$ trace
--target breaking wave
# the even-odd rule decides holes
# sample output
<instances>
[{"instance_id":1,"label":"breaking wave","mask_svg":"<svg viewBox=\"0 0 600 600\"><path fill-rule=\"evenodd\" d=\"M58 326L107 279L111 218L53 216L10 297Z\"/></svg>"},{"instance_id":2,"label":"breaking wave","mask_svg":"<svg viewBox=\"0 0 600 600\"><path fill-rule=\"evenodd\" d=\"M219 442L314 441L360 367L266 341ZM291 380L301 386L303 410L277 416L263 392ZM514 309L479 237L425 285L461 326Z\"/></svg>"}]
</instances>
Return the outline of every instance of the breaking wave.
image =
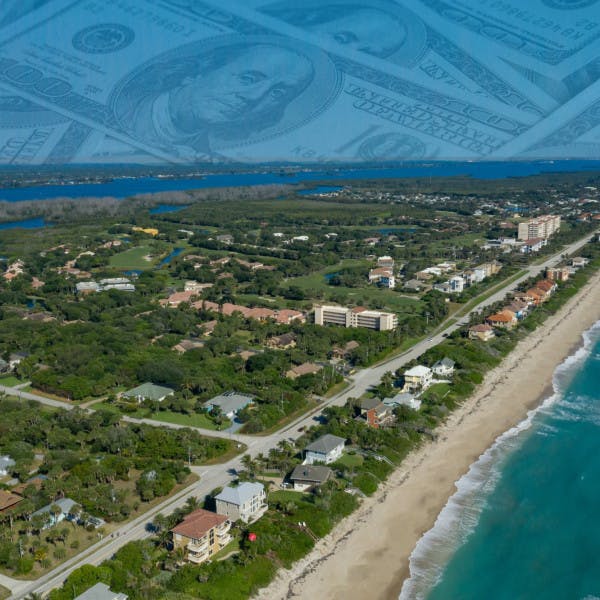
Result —
<instances>
[{"instance_id":1,"label":"breaking wave","mask_svg":"<svg viewBox=\"0 0 600 600\"><path fill-rule=\"evenodd\" d=\"M439 581L450 558L475 529L487 500L500 478L504 461L523 441L521 434L531 428L536 417L541 414L550 414L559 419L583 419L583 409L573 410L574 402L563 408L565 392L569 384L582 365L591 355L593 345L600 335L600 321L583 334L584 343L574 354L566 358L555 370L552 383L554 393L538 407L530 411L524 420L498 437L490 448L470 467L468 472L456 482L457 491L451 496L437 518L433 527L423 535L415 547L409 559L410 577L405 581L398 600L424 600ZM550 424L540 427L540 435L552 435L558 430ZM600 424L600 414L596 406L595 416ZM553 414L557 404L561 404L558 414Z\"/></svg>"}]
</instances>

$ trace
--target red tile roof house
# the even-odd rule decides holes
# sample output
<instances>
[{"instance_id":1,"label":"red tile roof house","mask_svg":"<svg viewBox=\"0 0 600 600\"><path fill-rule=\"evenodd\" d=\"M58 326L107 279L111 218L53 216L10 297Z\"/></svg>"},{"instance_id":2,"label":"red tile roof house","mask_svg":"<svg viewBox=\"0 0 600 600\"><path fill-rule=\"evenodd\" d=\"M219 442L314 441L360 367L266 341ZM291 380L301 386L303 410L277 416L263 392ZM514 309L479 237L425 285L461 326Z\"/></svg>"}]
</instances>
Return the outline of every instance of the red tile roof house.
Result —
<instances>
[{"instance_id":1,"label":"red tile roof house","mask_svg":"<svg viewBox=\"0 0 600 600\"><path fill-rule=\"evenodd\" d=\"M226 516L202 509L198 509L185 517L183 521L171 530L173 545L175 549L183 547L186 551L186 559L191 563L199 564L207 560L227 545L232 539L229 533L230 522Z\"/></svg>"},{"instance_id":2,"label":"red tile roof house","mask_svg":"<svg viewBox=\"0 0 600 600\"><path fill-rule=\"evenodd\" d=\"M493 329L490 325L486 324L479 324L473 326L469 328L469 339L479 339L484 342L492 339L495 335Z\"/></svg>"},{"instance_id":3,"label":"red tile roof house","mask_svg":"<svg viewBox=\"0 0 600 600\"><path fill-rule=\"evenodd\" d=\"M512 312L508 310L503 310L498 313L491 315L487 317L486 322L493 327L497 327L501 328L510 329L516 325L518 321L516 315Z\"/></svg>"}]
</instances>

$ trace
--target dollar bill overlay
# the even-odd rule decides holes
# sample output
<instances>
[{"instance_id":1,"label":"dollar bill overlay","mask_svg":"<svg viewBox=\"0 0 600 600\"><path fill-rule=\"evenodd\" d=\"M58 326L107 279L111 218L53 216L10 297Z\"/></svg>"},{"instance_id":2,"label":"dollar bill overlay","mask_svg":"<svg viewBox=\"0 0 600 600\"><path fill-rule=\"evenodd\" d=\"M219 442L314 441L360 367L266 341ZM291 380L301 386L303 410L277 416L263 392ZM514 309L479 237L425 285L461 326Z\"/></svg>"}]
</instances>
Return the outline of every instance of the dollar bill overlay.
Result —
<instances>
[{"instance_id":1,"label":"dollar bill overlay","mask_svg":"<svg viewBox=\"0 0 600 600\"><path fill-rule=\"evenodd\" d=\"M529 0L525 2L517 0L419 0L422 4L442 19L445 31L452 32L455 28L472 33L496 49L498 55L522 67L530 67L547 76L562 79L597 56L600 37L600 0ZM481 42L476 47L484 48Z\"/></svg>"},{"instance_id":2,"label":"dollar bill overlay","mask_svg":"<svg viewBox=\"0 0 600 600\"><path fill-rule=\"evenodd\" d=\"M284 23L312 35L313 41L323 47L328 40L338 44L337 51L351 50L359 53L358 59L378 59L377 67L402 76L407 70L421 74L438 90L459 93L482 103L487 98L493 98L521 110L530 111L541 116L556 108L556 102L535 87L524 86L523 82L507 64L484 52L480 58L475 47L466 50L405 5L393 0L309 0L299 3L294 0L227 0L220 6L227 6L236 12L252 6L258 15L277 19L279 30Z\"/></svg>"},{"instance_id":3,"label":"dollar bill overlay","mask_svg":"<svg viewBox=\"0 0 600 600\"><path fill-rule=\"evenodd\" d=\"M279 32L269 26L203 2L179 0L97 0L73 1L53 0L53 14L7 38L0 47L0 83L19 96L163 160L190 161L261 161L285 158L295 160L361 160L366 157L407 158L477 158L487 156L526 131L540 118L492 99L477 105L470 96L451 95L421 83L422 79L396 76L389 72Z\"/></svg>"}]
</instances>

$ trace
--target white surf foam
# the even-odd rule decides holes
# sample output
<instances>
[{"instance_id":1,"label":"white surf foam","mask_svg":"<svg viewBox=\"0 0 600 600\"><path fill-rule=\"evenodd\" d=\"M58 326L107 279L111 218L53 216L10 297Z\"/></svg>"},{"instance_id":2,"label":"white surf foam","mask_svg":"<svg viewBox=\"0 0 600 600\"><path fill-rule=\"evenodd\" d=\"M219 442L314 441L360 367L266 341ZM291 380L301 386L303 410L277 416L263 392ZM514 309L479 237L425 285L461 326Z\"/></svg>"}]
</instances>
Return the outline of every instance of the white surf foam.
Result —
<instances>
[{"instance_id":1,"label":"white surf foam","mask_svg":"<svg viewBox=\"0 0 600 600\"><path fill-rule=\"evenodd\" d=\"M535 409L531 410L523 421L498 437L490 448L470 467L468 472L456 482L457 491L449 499L437 518L433 527L421 537L411 555L409 561L410 577L405 581L398 600L423 600L440 579L448 561L457 549L464 543L475 528L488 496L493 490L500 477L502 461L521 444L520 435L531 428L536 416L541 413L550 413L551 407L562 399L566 389L583 362L590 357L593 345L600 335L600 320L589 330L583 334L584 343L574 354L566 358L555 370L552 381L554 393Z\"/></svg>"}]
</instances>

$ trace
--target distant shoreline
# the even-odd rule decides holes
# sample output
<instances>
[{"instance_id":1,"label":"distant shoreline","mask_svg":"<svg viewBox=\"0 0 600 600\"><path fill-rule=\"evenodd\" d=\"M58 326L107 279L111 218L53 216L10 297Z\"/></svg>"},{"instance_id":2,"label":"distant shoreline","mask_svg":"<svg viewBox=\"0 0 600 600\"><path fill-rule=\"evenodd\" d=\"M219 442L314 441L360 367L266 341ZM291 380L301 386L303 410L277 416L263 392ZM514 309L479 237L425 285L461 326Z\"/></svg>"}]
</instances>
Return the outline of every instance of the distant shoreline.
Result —
<instances>
[{"instance_id":1,"label":"distant shoreline","mask_svg":"<svg viewBox=\"0 0 600 600\"><path fill-rule=\"evenodd\" d=\"M313 551L289 570L280 572L274 582L254 596L260 600L334 598L357 600L368 598L397 600L403 583L409 576L409 558L419 538L433 526L439 513L456 490L455 483L498 437L524 420L529 412L553 393L551 383L555 368L583 344L582 335L600 319L600 272L583 289L537 329L520 342L501 364L488 374L480 387L438 430L438 441L427 443L410 455L373 497L366 499L358 510L339 524L331 534L317 543Z\"/></svg>"}]
</instances>

